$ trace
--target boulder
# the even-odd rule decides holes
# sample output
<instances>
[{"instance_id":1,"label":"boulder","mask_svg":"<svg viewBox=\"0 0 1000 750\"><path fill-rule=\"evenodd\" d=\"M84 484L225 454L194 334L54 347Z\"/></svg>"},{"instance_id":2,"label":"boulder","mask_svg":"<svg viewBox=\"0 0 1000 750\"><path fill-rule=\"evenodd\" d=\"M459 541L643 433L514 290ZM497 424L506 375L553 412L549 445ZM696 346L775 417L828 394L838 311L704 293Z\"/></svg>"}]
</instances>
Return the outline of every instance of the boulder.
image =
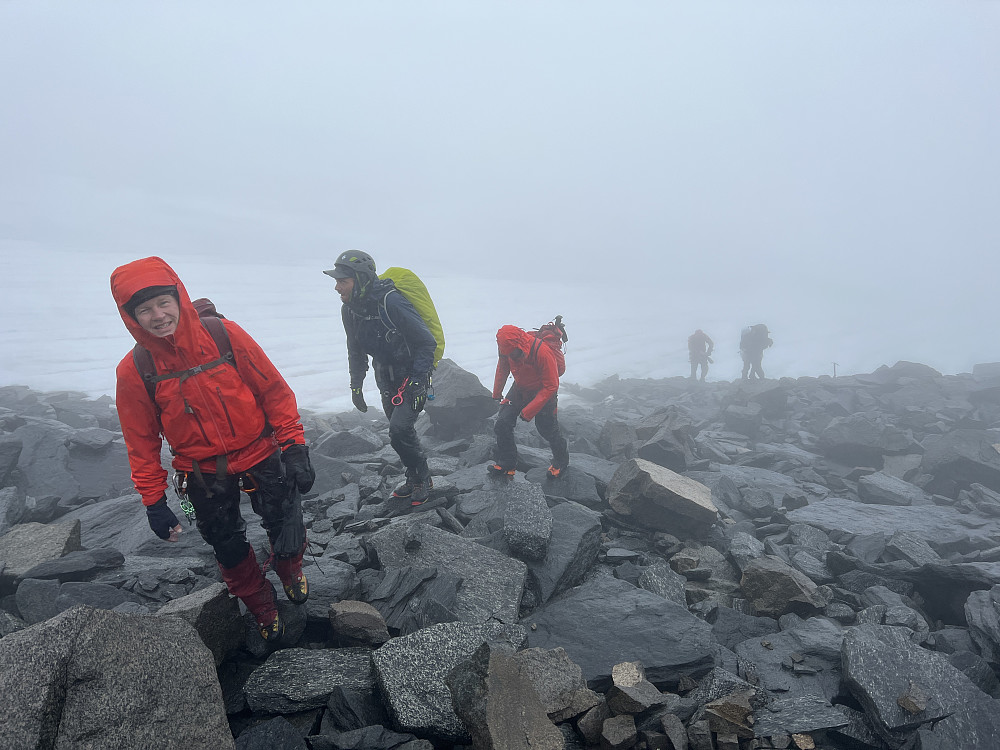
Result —
<instances>
[{"instance_id":1,"label":"boulder","mask_svg":"<svg viewBox=\"0 0 1000 750\"><path fill-rule=\"evenodd\" d=\"M433 376L434 399L427 402L426 411L436 434L443 439L451 439L457 436L484 432L487 426L486 421L496 413L498 407L489 390L483 386L475 375L463 369L450 359L444 358L440 362Z\"/></svg>"},{"instance_id":2,"label":"boulder","mask_svg":"<svg viewBox=\"0 0 1000 750\"><path fill-rule=\"evenodd\" d=\"M7 747L85 747L99 736L101 746L122 748L189 747L234 748L213 658L191 625L176 617L156 618L76 607L53 618L0 639L0 671L4 676L6 709L0 716L0 733Z\"/></svg>"},{"instance_id":3,"label":"boulder","mask_svg":"<svg viewBox=\"0 0 1000 750\"><path fill-rule=\"evenodd\" d=\"M546 649L562 647L573 661L579 664L590 687L598 690L609 686L614 665L623 661L640 661L645 667L648 678L656 685L676 685L682 675L696 676L708 671L713 663L713 657L710 626L680 606L618 579L602 578L586 582L544 605L523 619L522 624L528 629L528 646Z\"/></svg>"},{"instance_id":4,"label":"boulder","mask_svg":"<svg viewBox=\"0 0 1000 750\"><path fill-rule=\"evenodd\" d=\"M644 459L630 459L620 466L608 486L607 495L608 502L613 510L641 526L670 532L675 535L684 535L702 533L715 522L719 513L711 498L711 491L704 485Z\"/></svg>"}]
</instances>

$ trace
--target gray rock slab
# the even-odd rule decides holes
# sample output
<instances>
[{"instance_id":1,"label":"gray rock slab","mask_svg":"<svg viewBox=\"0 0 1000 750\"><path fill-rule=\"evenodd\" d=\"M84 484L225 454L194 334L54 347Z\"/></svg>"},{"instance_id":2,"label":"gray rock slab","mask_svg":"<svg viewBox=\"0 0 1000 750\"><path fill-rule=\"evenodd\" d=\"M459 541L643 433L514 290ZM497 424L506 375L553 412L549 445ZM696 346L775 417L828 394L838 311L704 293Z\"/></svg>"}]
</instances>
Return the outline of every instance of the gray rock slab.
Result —
<instances>
[{"instance_id":1,"label":"gray rock slab","mask_svg":"<svg viewBox=\"0 0 1000 750\"><path fill-rule=\"evenodd\" d=\"M0 560L5 561L5 566L0 573L0 586L11 586L15 580L37 565L45 562L57 560L67 553L82 549L80 523L68 520L55 524L28 523L17 525L0 538Z\"/></svg>"},{"instance_id":2,"label":"gray rock slab","mask_svg":"<svg viewBox=\"0 0 1000 750\"><path fill-rule=\"evenodd\" d=\"M909 531L936 548L942 545L963 543L970 535L993 536L1000 535L1000 522L996 519L991 519L973 514L963 514L952 508L940 506L898 507L867 504L839 498L830 498L787 512L788 521L812 524L827 532L844 532L857 535L863 535L882 532L887 538L898 531Z\"/></svg>"},{"instance_id":3,"label":"gray rock slab","mask_svg":"<svg viewBox=\"0 0 1000 750\"><path fill-rule=\"evenodd\" d=\"M600 703L601 697L588 688L580 667L572 661L562 648L547 650L529 648L518 652L513 656L519 666L520 672L528 678L544 704L547 714L555 721L563 721L579 715Z\"/></svg>"},{"instance_id":4,"label":"gray rock slab","mask_svg":"<svg viewBox=\"0 0 1000 750\"><path fill-rule=\"evenodd\" d=\"M849 723L843 712L821 697L806 695L779 698L769 703L764 707L754 712L754 736L759 737L768 737L776 735L787 735L805 733L845 726Z\"/></svg>"},{"instance_id":5,"label":"gray rock slab","mask_svg":"<svg viewBox=\"0 0 1000 750\"><path fill-rule=\"evenodd\" d=\"M995 491L1000 491L1000 453L995 446L998 441L990 432L983 430L958 429L943 435L930 435L921 442L924 450L920 470L924 473L932 475L935 481L930 486L932 492L947 491L953 486L967 486L973 483L981 484Z\"/></svg>"},{"instance_id":6,"label":"gray rock slab","mask_svg":"<svg viewBox=\"0 0 1000 750\"><path fill-rule=\"evenodd\" d=\"M249 707L255 712L288 714L324 706L332 693L338 688L370 690L374 683L371 650L362 648L330 649L314 649L288 648L275 652L247 678L244 690Z\"/></svg>"},{"instance_id":7,"label":"gray rock slab","mask_svg":"<svg viewBox=\"0 0 1000 750\"><path fill-rule=\"evenodd\" d=\"M739 658L741 676L751 682L756 679L759 685L769 692L793 696L812 695L831 701L838 695L840 688L840 659L844 631L838 624L824 618L813 617L792 628L770 635L754 637L736 645L734 650Z\"/></svg>"},{"instance_id":8,"label":"gray rock slab","mask_svg":"<svg viewBox=\"0 0 1000 750\"><path fill-rule=\"evenodd\" d=\"M563 502L552 508L552 529L546 555L542 561L527 561L528 580L539 601L545 601L578 583L597 558L600 548L602 527L600 515L574 502Z\"/></svg>"},{"instance_id":9,"label":"gray rock slab","mask_svg":"<svg viewBox=\"0 0 1000 750\"><path fill-rule=\"evenodd\" d=\"M579 664L590 687L597 690L610 684L613 666L623 661L639 661L644 665L648 679L655 684L676 684L682 675L701 675L713 666L711 627L682 607L654 594L615 578L599 578L587 582L552 600L521 621L528 630L529 647L547 649L562 647L573 661Z\"/></svg>"},{"instance_id":10,"label":"gray rock slab","mask_svg":"<svg viewBox=\"0 0 1000 750\"><path fill-rule=\"evenodd\" d=\"M540 560L545 557L552 531L553 517L541 488L537 485L528 483L520 484L510 483L503 495L503 534L512 555L523 560Z\"/></svg>"},{"instance_id":11,"label":"gray rock slab","mask_svg":"<svg viewBox=\"0 0 1000 750\"><path fill-rule=\"evenodd\" d=\"M648 567L639 575L638 583L640 587L680 606L687 606L685 590L686 579L671 568L668 563L662 560L658 560Z\"/></svg>"},{"instance_id":12,"label":"gray rock slab","mask_svg":"<svg viewBox=\"0 0 1000 750\"><path fill-rule=\"evenodd\" d=\"M712 501L710 489L701 483L644 459L629 459L619 466L607 489L607 499L611 508L636 523L652 528L670 532L703 530L715 522L719 512Z\"/></svg>"},{"instance_id":13,"label":"gray rock slab","mask_svg":"<svg viewBox=\"0 0 1000 750\"><path fill-rule=\"evenodd\" d=\"M528 481L538 483L547 499L552 502L558 502L562 500L569 500L577 502L590 508L602 508L606 506L594 477L584 472L580 467L572 465L563 471L560 477L554 478L549 475L545 466L530 470L525 476ZM573 454L579 456L583 454Z\"/></svg>"},{"instance_id":14,"label":"gray rock slab","mask_svg":"<svg viewBox=\"0 0 1000 750\"><path fill-rule=\"evenodd\" d=\"M98 548L70 552L56 560L45 561L31 568L23 574L23 578L56 579L62 582L90 580L105 571L121 568L125 562L125 557L117 550L110 548Z\"/></svg>"},{"instance_id":15,"label":"gray rock slab","mask_svg":"<svg viewBox=\"0 0 1000 750\"><path fill-rule=\"evenodd\" d=\"M858 481L858 497L862 502L872 504L903 506L920 505L931 505L931 498L919 487L901 479L882 472L876 472L862 477Z\"/></svg>"},{"instance_id":16,"label":"gray rock slab","mask_svg":"<svg viewBox=\"0 0 1000 750\"><path fill-rule=\"evenodd\" d=\"M804 574L770 554L750 561L744 568L740 585L759 615L770 617L776 617L790 612L802 615L812 614L823 605L816 592L816 584Z\"/></svg>"},{"instance_id":17,"label":"gray rock slab","mask_svg":"<svg viewBox=\"0 0 1000 750\"><path fill-rule=\"evenodd\" d=\"M313 564L304 564L303 571L307 578L309 586L309 598L304 605L309 621L314 623L327 622L329 614L329 606L332 602L355 598L359 585L357 574L353 566L335 559L325 559L321 565Z\"/></svg>"},{"instance_id":18,"label":"gray rock slab","mask_svg":"<svg viewBox=\"0 0 1000 750\"><path fill-rule=\"evenodd\" d=\"M843 680L883 738L898 743L924 725L935 724L928 732L939 746L973 750L995 748L1000 731L1000 704L981 691L959 670L952 666L944 655L923 649L911 642L907 629L876 625L862 625L848 631L843 642ZM918 691L924 698L922 711L912 712L900 705L900 697Z\"/></svg>"},{"instance_id":19,"label":"gray rock slab","mask_svg":"<svg viewBox=\"0 0 1000 750\"><path fill-rule=\"evenodd\" d=\"M453 708L451 694L446 682L447 674L461 662L466 661L486 641L503 641L519 649L524 643L524 629L518 626L492 622L487 624L447 623L431 626L409 635L392 639L374 652L372 656L376 679L398 729L423 737L462 743L468 743L469 735Z\"/></svg>"},{"instance_id":20,"label":"gray rock slab","mask_svg":"<svg viewBox=\"0 0 1000 750\"><path fill-rule=\"evenodd\" d=\"M101 747L133 748L172 747L234 748L213 658L191 627L180 619L128 615L79 607L0 639L0 671L4 681L6 710L0 714L0 731L5 747L90 747L97 736Z\"/></svg>"},{"instance_id":21,"label":"gray rock slab","mask_svg":"<svg viewBox=\"0 0 1000 750\"><path fill-rule=\"evenodd\" d=\"M202 641L212 651L217 667L228 656L240 648L244 640L244 625L240 612L238 600L230 595L225 583L213 583L205 588L168 602L156 612L156 616L178 616L194 627Z\"/></svg>"},{"instance_id":22,"label":"gray rock slab","mask_svg":"<svg viewBox=\"0 0 1000 750\"><path fill-rule=\"evenodd\" d=\"M473 747L483 750L563 750L565 743L562 735L549 718L533 683L522 671L509 646L484 642L469 659L461 662L449 672L446 681L451 693L453 707L471 736Z\"/></svg>"},{"instance_id":23,"label":"gray rock slab","mask_svg":"<svg viewBox=\"0 0 1000 750\"><path fill-rule=\"evenodd\" d=\"M494 620L507 623L516 623L526 575L525 564L449 532L421 524L397 524L386 528L373 535L369 541L377 552L382 568L400 568L408 566L418 568L434 567L452 574L464 581L456 599L456 615L464 622L480 624Z\"/></svg>"},{"instance_id":24,"label":"gray rock slab","mask_svg":"<svg viewBox=\"0 0 1000 750\"><path fill-rule=\"evenodd\" d=\"M996 667L1000 667L1000 583L988 590L973 591L967 599L964 608L969 628L969 634L978 648L981 656Z\"/></svg>"}]
</instances>

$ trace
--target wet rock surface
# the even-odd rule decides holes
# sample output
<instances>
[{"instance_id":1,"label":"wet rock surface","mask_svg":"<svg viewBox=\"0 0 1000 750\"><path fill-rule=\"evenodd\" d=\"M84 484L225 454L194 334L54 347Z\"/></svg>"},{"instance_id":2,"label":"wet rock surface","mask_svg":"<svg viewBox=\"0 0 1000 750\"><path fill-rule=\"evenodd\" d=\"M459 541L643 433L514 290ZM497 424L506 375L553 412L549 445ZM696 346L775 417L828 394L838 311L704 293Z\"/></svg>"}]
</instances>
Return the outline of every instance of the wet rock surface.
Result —
<instances>
[{"instance_id":1,"label":"wet rock surface","mask_svg":"<svg viewBox=\"0 0 1000 750\"><path fill-rule=\"evenodd\" d=\"M0 658L9 703L0 734L29 746L71 746L98 732L123 746L366 748L552 747L655 748L994 748L1000 732L1000 393L986 367L972 375L945 376L916 363L899 363L866 375L741 383L609 379L588 389L563 383L559 413L571 445L571 466L558 481L547 477L548 447L531 426L517 431L522 464L513 483L487 477L495 404L475 378L447 360L434 380L437 397L421 422L435 486L428 504L414 509L390 496L403 475L382 416L372 412L304 416L318 477L302 504L311 540L305 563L311 598L303 607L280 601L287 634L280 644L265 644L222 584L210 549L187 522L178 545L155 539L132 487L112 402L0 387ZM251 543L266 557L267 539L247 501L243 508ZM182 706L186 722L173 721L162 706Z\"/></svg>"}]
</instances>

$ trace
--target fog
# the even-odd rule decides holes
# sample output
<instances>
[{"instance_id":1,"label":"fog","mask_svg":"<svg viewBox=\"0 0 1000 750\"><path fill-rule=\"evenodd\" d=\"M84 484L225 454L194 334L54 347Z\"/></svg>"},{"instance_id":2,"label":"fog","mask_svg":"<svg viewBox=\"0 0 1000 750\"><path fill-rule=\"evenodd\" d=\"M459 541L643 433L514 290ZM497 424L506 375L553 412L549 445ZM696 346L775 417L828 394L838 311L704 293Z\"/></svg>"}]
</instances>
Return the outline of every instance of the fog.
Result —
<instances>
[{"instance_id":1,"label":"fog","mask_svg":"<svg viewBox=\"0 0 1000 750\"><path fill-rule=\"evenodd\" d=\"M952 374L1000 357L987 326L998 267L1000 184L1000 5L995 3L575 2L296 3L293 7L253 2L82 3L8 2L0 5L0 255L0 383L113 393L113 367L132 344L109 297L108 278L114 266L155 253L174 265L194 296L209 296L260 340L310 408L347 404L343 334L331 279L320 274L344 248L370 251L381 266L409 266L426 279L445 323L449 357L489 382L497 327L508 322L529 327L562 313L571 327L567 380L584 383L614 373L636 378L687 374L685 338L700 326L718 342L712 378L738 377L738 330L749 323L767 322L776 341L763 363L771 377L863 372L906 358Z\"/></svg>"}]
</instances>

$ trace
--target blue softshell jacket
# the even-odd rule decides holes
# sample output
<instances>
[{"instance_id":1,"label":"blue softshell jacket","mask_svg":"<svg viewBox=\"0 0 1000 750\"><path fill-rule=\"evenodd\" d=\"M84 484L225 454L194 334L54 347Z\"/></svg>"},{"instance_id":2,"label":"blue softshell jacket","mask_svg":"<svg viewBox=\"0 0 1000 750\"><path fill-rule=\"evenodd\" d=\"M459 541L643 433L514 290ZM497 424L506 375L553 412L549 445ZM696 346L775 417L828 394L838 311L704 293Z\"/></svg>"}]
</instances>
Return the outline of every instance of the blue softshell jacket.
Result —
<instances>
[{"instance_id":1,"label":"blue softshell jacket","mask_svg":"<svg viewBox=\"0 0 1000 750\"><path fill-rule=\"evenodd\" d=\"M400 381L405 377L424 381L432 368L436 341L417 311L389 279L377 281L362 301L346 303L342 306L342 317L347 338L349 371L352 389L361 387L369 367L368 357L372 357L373 366L394 372L394 380Z\"/></svg>"}]
</instances>

